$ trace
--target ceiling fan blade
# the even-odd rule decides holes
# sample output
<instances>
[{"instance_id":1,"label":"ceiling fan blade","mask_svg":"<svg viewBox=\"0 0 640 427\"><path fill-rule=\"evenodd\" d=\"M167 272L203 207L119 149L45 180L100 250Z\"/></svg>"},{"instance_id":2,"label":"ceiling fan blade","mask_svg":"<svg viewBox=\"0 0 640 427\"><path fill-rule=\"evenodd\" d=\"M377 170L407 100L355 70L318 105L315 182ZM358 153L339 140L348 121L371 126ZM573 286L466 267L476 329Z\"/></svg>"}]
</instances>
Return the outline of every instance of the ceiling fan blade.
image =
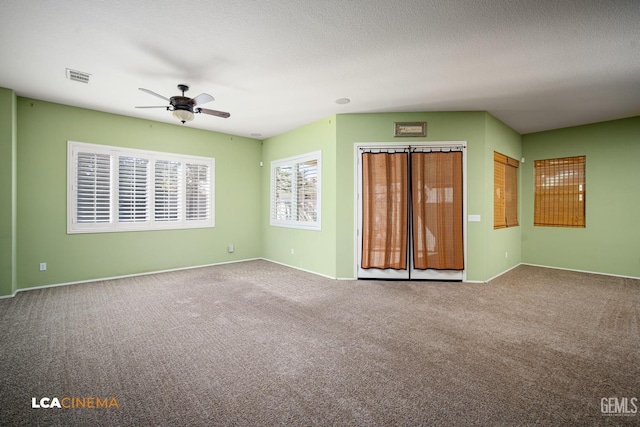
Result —
<instances>
[{"instance_id":1,"label":"ceiling fan blade","mask_svg":"<svg viewBox=\"0 0 640 427\"><path fill-rule=\"evenodd\" d=\"M190 104L194 106L202 105L203 104L210 102L214 100L214 97L208 94L204 93L201 94L191 99Z\"/></svg>"},{"instance_id":2,"label":"ceiling fan blade","mask_svg":"<svg viewBox=\"0 0 640 427\"><path fill-rule=\"evenodd\" d=\"M169 98L167 98L159 94L147 89L143 88L140 88L138 89L149 94L160 98L169 102Z\"/></svg>"},{"instance_id":3,"label":"ceiling fan blade","mask_svg":"<svg viewBox=\"0 0 640 427\"><path fill-rule=\"evenodd\" d=\"M197 108L195 111L198 113L202 113L219 117L224 118L228 118L230 117L230 113L226 112L201 108Z\"/></svg>"},{"instance_id":4,"label":"ceiling fan blade","mask_svg":"<svg viewBox=\"0 0 640 427\"><path fill-rule=\"evenodd\" d=\"M165 106L137 106L134 108L163 108L167 109L169 107Z\"/></svg>"}]
</instances>

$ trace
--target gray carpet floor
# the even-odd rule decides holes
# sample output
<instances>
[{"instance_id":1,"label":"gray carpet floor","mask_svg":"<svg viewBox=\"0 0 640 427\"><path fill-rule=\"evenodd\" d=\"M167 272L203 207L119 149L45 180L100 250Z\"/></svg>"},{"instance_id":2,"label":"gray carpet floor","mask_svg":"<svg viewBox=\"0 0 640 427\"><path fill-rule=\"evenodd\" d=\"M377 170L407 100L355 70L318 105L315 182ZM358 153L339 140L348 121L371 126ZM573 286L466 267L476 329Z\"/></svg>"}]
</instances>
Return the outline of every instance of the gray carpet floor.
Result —
<instances>
[{"instance_id":1,"label":"gray carpet floor","mask_svg":"<svg viewBox=\"0 0 640 427\"><path fill-rule=\"evenodd\" d=\"M633 408L630 398L640 398L640 281L522 265L487 284L331 280L265 261L251 261L198 269L21 292L13 298L0 300L0 423L7 425L246 426L292 425L296 426L541 425L640 425L640 413L603 414L602 398L627 399L629 413ZM81 398L116 399L117 407L32 409L33 398Z\"/></svg>"}]
</instances>

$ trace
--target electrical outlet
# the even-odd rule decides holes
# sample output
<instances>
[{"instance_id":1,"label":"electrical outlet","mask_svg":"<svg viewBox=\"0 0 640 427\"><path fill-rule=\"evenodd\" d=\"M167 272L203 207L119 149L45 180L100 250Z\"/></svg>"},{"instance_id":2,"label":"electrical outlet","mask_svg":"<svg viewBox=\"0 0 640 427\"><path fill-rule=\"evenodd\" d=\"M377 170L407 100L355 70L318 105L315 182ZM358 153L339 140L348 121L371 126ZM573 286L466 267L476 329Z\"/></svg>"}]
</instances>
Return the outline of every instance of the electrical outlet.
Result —
<instances>
[{"instance_id":1,"label":"electrical outlet","mask_svg":"<svg viewBox=\"0 0 640 427\"><path fill-rule=\"evenodd\" d=\"M45 263L40 263L39 266L39 270L42 271L46 271L47 269L47 264Z\"/></svg>"},{"instance_id":2,"label":"electrical outlet","mask_svg":"<svg viewBox=\"0 0 640 427\"><path fill-rule=\"evenodd\" d=\"M294 250L295 249L291 248L291 255L294 255Z\"/></svg>"},{"instance_id":3,"label":"electrical outlet","mask_svg":"<svg viewBox=\"0 0 640 427\"><path fill-rule=\"evenodd\" d=\"M234 245L229 245L228 247L228 251L229 253L233 253L234 251Z\"/></svg>"},{"instance_id":4,"label":"electrical outlet","mask_svg":"<svg viewBox=\"0 0 640 427\"><path fill-rule=\"evenodd\" d=\"M508 258L508 252L505 252L505 258Z\"/></svg>"}]
</instances>

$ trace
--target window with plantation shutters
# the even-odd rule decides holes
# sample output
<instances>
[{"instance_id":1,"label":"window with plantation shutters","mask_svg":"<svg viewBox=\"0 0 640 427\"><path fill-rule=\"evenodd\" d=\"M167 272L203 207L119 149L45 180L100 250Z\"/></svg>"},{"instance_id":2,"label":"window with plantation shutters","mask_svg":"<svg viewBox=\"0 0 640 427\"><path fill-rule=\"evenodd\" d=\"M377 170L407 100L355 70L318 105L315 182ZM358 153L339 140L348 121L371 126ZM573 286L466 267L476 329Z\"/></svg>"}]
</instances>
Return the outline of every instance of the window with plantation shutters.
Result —
<instances>
[{"instance_id":1,"label":"window with plantation shutters","mask_svg":"<svg viewBox=\"0 0 640 427\"><path fill-rule=\"evenodd\" d=\"M518 173L519 161L498 152L494 152L494 229L518 226Z\"/></svg>"},{"instance_id":2,"label":"window with plantation shutters","mask_svg":"<svg viewBox=\"0 0 640 427\"><path fill-rule=\"evenodd\" d=\"M299 156L273 161L271 165L271 225L278 226L319 230L321 226L320 217L320 170L321 154L320 151Z\"/></svg>"},{"instance_id":3,"label":"window with plantation shutters","mask_svg":"<svg viewBox=\"0 0 640 427\"><path fill-rule=\"evenodd\" d=\"M68 141L68 210L67 233L86 233L205 227L214 227L214 159L210 158L113 147Z\"/></svg>"},{"instance_id":4,"label":"window with plantation shutters","mask_svg":"<svg viewBox=\"0 0 640 427\"><path fill-rule=\"evenodd\" d=\"M586 222L585 215L586 188L585 183L585 172L586 156L581 156L539 160L534 161L535 179L534 210L534 226L566 227L583 228Z\"/></svg>"}]
</instances>

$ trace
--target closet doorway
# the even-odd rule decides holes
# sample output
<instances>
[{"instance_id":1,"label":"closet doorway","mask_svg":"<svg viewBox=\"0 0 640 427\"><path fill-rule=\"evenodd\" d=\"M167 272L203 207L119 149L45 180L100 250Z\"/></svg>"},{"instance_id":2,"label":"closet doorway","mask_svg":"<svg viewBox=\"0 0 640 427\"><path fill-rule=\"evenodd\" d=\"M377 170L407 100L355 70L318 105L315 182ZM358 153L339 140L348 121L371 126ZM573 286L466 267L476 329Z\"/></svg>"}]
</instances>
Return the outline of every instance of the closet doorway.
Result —
<instances>
[{"instance_id":1,"label":"closet doorway","mask_svg":"<svg viewBox=\"0 0 640 427\"><path fill-rule=\"evenodd\" d=\"M460 281L465 279L466 224L464 220L466 213L466 143L452 142L403 145L356 144L357 174L357 278L370 278L412 280L443 280Z\"/></svg>"}]
</instances>

